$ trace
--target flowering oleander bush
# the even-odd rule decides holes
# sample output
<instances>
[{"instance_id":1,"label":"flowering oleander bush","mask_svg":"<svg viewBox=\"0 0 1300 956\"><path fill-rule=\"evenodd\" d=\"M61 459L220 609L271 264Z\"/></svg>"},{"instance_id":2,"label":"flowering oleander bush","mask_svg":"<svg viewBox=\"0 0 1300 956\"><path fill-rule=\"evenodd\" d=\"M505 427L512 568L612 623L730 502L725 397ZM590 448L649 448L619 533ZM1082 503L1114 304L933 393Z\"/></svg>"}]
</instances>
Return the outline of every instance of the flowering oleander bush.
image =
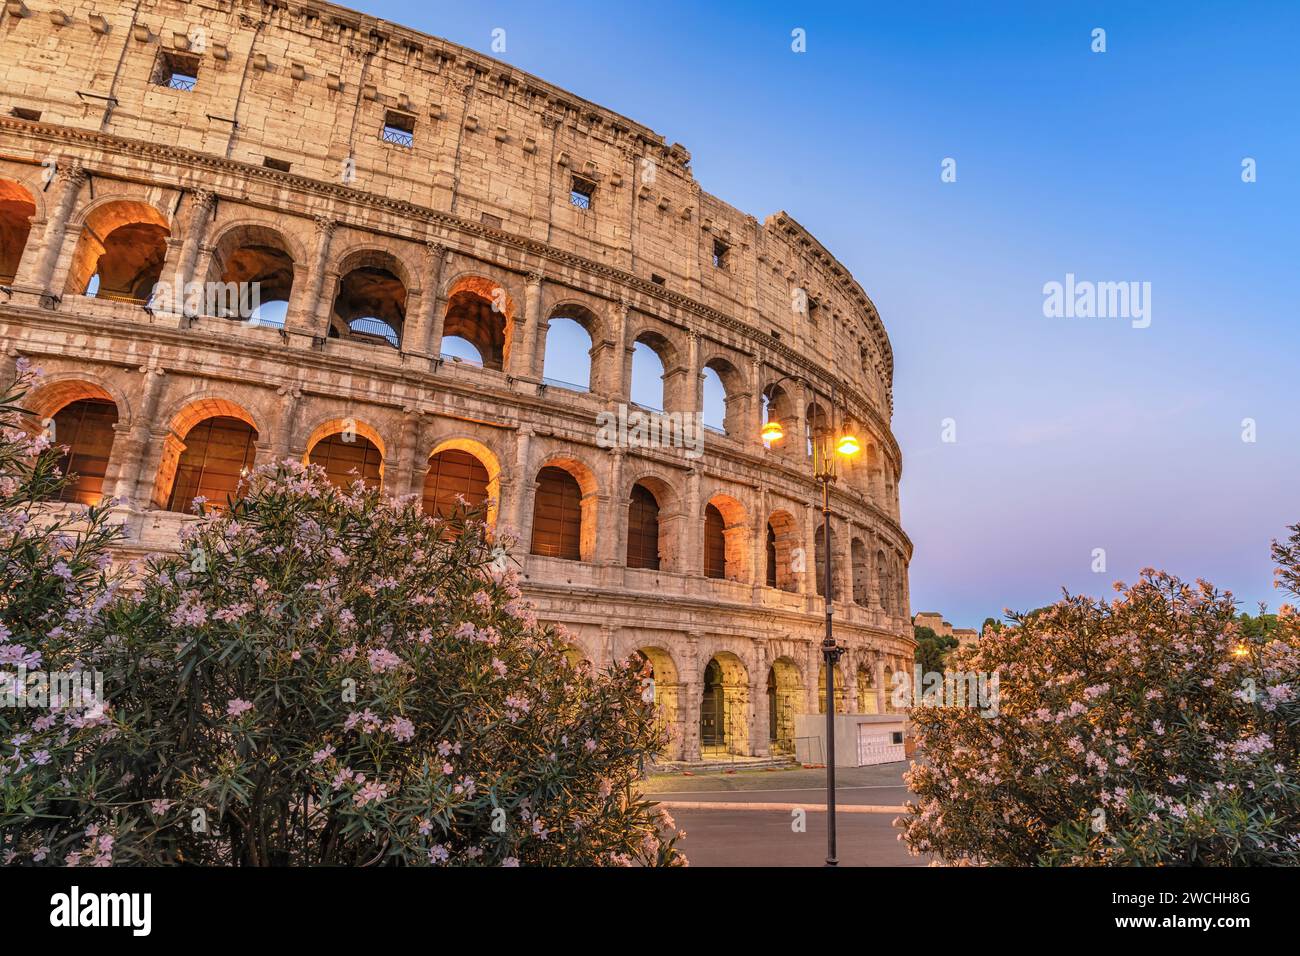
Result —
<instances>
[{"instance_id":1,"label":"flowering oleander bush","mask_svg":"<svg viewBox=\"0 0 1300 956\"><path fill-rule=\"evenodd\" d=\"M932 853L949 862L1015 865L1295 865L1300 862L1300 781L1296 776L1296 749L1300 739L1300 618L1289 606L1280 610L1277 628L1262 639L1243 633L1232 598L1201 581L1194 585L1148 569L1134 586L1115 585L1121 597L1109 603L1076 596L1023 617L956 654L957 668L1000 673L1000 705L994 718L958 708L919 707L910 712L925 761L909 770L908 784L919 798L898 821L911 851ZM1274 545L1280 580L1295 583L1300 545L1300 524L1287 545Z\"/></svg>"},{"instance_id":2,"label":"flowering oleander bush","mask_svg":"<svg viewBox=\"0 0 1300 956\"><path fill-rule=\"evenodd\" d=\"M38 375L20 359L18 381L0 397L0 864L19 860L53 861L65 848L51 822L61 814L71 791L69 775L76 776L112 730L101 708L77 688L51 681L49 674L88 675L95 666L95 650L88 639L89 629L118 586L109 576L108 548L119 532L109 524L107 507L50 507L49 502L70 478L60 473L61 450L21 407L22 399ZM112 845L79 833L75 850L97 858Z\"/></svg>"},{"instance_id":3,"label":"flowering oleander bush","mask_svg":"<svg viewBox=\"0 0 1300 956\"><path fill-rule=\"evenodd\" d=\"M640 767L663 743L656 725L649 673L631 662L600 675L569 666L559 634L540 626L520 594L509 559L474 513L430 520L414 498L394 502L360 484L337 490L317 467L287 462L258 469L229 510L202 514L184 531L182 553L152 560L139 573L135 589L98 608L82 631L105 671L106 723L90 748L62 766L63 788L41 813L3 820L5 842L15 862L249 865L680 865L670 818L634 793Z\"/></svg>"}]
</instances>

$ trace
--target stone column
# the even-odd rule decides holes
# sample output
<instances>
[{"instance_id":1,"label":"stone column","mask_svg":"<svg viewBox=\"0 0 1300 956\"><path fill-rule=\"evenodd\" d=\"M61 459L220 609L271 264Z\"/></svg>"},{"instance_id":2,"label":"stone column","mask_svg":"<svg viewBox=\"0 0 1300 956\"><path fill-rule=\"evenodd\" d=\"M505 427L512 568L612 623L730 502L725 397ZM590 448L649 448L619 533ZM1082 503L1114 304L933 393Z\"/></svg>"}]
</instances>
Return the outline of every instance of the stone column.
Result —
<instances>
[{"instance_id":1,"label":"stone column","mask_svg":"<svg viewBox=\"0 0 1300 956\"><path fill-rule=\"evenodd\" d=\"M626 341L626 336L630 306L630 301L621 298L614 313L611 336L613 345L609 366L607 394L616 402L629 402L628 368L629 362L629 351Z\"/></svg>"},{"instance_id":2,"label":"stone column","mask_svg":"<svg viewBox=\"0 0 1300 956\"><path fill-rule=\"evenodd\" d=\"M23 257L30 265L29 275L20 275L15 278L15 286L28 286L41 295L47 295L52 291L51 284L60 255L64 247L68 221L75 206L82 188L89 179L89 174L79 163L73 162L65 166L60 164L56 177L59 184L59 194L49 214L38 252L34 257Z\"/></svg>"},{"instance_id":3,"label":"stone column","mask_svg":"<svg viewBox=\"0 0 1300 956\"><path fill-rule=\"evenodd\" d=\"M164 264L162 276L165 280L174 281L182 292L186 285L195 278L195 268L206 234L209 221L217 198L212 191L199 189L192 193L190 210L184 237L175 264L175 274L173 278L167 268L172 265L170 261ZM207 248L206 252L211 256L211 249Z\"/></svg>"},{"instance_id":4,"label":"stone column","mask_svg":"<svg viewBox=\"0 0 1300 956\"><path fill-rule=\"evenodd\" d=\"M311 347L312 336L323 335L327 332L320 318L322 310L322 295L327 292L326 283L332 237L336 228L336 223L326 217L317 217L315 221L315 251L301 297L295 294L296 308L290 308L286 320L286 330L290 335L292 343L300 347ZM332 303L324 306L327 310Z\"/></svg>"},{"instance_id":5,"label":"stone column","mask_svg":"<svg viewBox=\"0 0 1300 956\"><path fill-rule=\"evenodd\" d=\"M700 348L699 335L694 329L688 332L687 385L689 391L683 410L687 412L699 414L702 410L703 370L700 366Z\"/></svg>"},{"instance_id":6,"label":"stone column","mask_svg":"<svg viewBox=\"0 0 1300 956\"><path fill-rule=\"evenodd\" d=\"M542 313L543 301L543 275L538 272L529 272L527 279L523 315L515 315L509 370L514 377L541 378L544 363L544 348L545 332Z\"/></svg>"},{"instance_id":7,"label":"stone column","mask_svg":"<svg viewBox=\"0 0 1300 956\"><path fill-rule=\"evenodd\" d=\"M431 251L435 258L437 275L435 288L430 291L425 301L428 312L428 320L425 329L426 338L424 351L432 359L437 360L440 356L445 324L447 302L442 290L442 277L446 270L446 266L449 256L449 249L440 243L432 243Z\"/></svg>"},{"instance_id":8,"label":"stone column","mask_svg":"<svg viewBox=\"0 0 1300 956\"><path fill-rule=\"evenodd\" d=\"M756 500L756 509L753 519L752 565L753 571L753 585L755 589L755 604L759 600L758 591L767 585L767 516L769 512L768 496L766 488L760 488Z\"/></svg>"},{"instance_id":9,"label":"stone column","mask_svg":"<svg viewBox=\"0 0 1300 956\"><path fill-rule=\"evenodd\" d=\"M531 461L531 447L532 429L528 426L521 426L516 434L515 475L512 491L512 498L507 509L507 521L510 529L514 531L519 540L519 548L523 553L527 553L531 545L530 529L525 524L531 525L530 512L529 491L535 487L534 477Z\"/></svg>"},{"instance_id":10,"label":"stone column","mask_svg":"<svg viewBox=\"0 0 1300 956\"><path fill-rule=\"evenodd\" d=\"M753 715L750 742L750 751L755 756L768 756L770 752L770 716L767 694L767 676L770 665L767 657L765 641L755 638L753 642L753 666L751 671L750 696Z\"/></svg>"},{"instance_id":11,"label":"stone column","mask_svg":"<svg viewBox=\"0 0 1300 956\"><path fill-rule=\"evenodd\" d=\"M155 365L140 367L141 380L130 431L121 453L114 496L129 508L142 509L147 499L140 493L149 494L149 477L143 473L148 454L149 442L163 385L164 370Z\"/></svg>"},{"instance_id":12,"label":"stone column","mask_svg":"<svg viewBox=\"0 0 1300 956\"><path fill-rule=\"evenodd\" d=\"M688 471L686 510L681 565L679 569L689 575L703 575L703 503L701 499L701 474L698 467L693 466Z\"/></svg>"},{"instance_id":13,"label":"stone column","mask_svg":"<svg viewBox=\"0 0 1300 956\"><path fill-rule=\"evenodd\" d=\"M277 463L289 457L292 440L297 428L297 415L302 394L299 384L294 381L280 386L277 390L278 404L273 427L271 452Z\"/></svg>"},{"instance_id":14,"label":"stone column","mask_svg":"<svg viewBox=\"0 0 1300 956\"><path fill-rule=\"evenodd\" d=\"M699 660L698 635L692 633L685 636L686 648L682 665L682 685L679 706L681 713L683 759L687 761L700 761L700 713L702 702L702 669Z\"/></svg>"},{"instance_id":15,"label":"stone column","mask_svg":"<svg viewBox=\"0 0 1300 956\"><path fill-rule=\"evenodd\" d=\"M750 405L745 423L747 433L742 439L744 444L761 451L762 447L761 433L763 425L763 405L762 398L764 386L764 367L761 359L755 358L751 360L751 374Z\"/></svg>"},{"instance_id":16,"label":"stone column","mask_svg":"<svg viewBox=\"0 0 1300 956\"><path fill-rule=\"evenodd\" d=\"M884 674L885 666L883 656L875 654L873 664L877 697L877 713L884 714L888 709L889 698L892 688L885 687Z\"/></svg>"},{"instance_id":17,"label":"stone column","mask_svg":"<svg viewBox=\"0 0 1300 956\"><path fill-rule=\"evenodd\" d=\"M601 539L611 539L612 553L607 555L607 563L614 565L622 565L626 564L628 524L628 508L629 500L623 493L626 452L623 448L615 447L609 451L610 460L607 519L601 524L608 530Z\"/></svg>"},{"instance_id":18,"label":"stone column","mask_svg":"<svg viewBox=\"0 0 1300 956\"><path fill-rule=\"evenodd\" d=\"M393 487L394 492L398 497L421 492L423 486L423 475L416 459L422 428L422 413L417 407L408 405L404 408Z\"/></svg>"},{"instance_id":19,"label":"stone column","mask_svg":"<svg viewBox=\"0 0 1300 956\"><path fill-rule=\"evenodd\" d=\"M818 585L820 580L816 558L816 531L822 521L822 515L820 509L809 503L806 507L805 532L805 562L806 572L804 576L807 582L804 592L813 604L820 600L818 593Z\"/></svg>"},{"instance_id":20,"label":"stone column","mask_svg":"<svg viewBox=\"0 0 1300 956\"><path fill-rule=\"evenodd\" d=\"M418 356L428 356L436 309L438 305L442 266L446 250L439 242L426 242L422 262L421 294L415 310L407 310L412 318L402 337L402 350Z\"/></svg>"}]
</instances>

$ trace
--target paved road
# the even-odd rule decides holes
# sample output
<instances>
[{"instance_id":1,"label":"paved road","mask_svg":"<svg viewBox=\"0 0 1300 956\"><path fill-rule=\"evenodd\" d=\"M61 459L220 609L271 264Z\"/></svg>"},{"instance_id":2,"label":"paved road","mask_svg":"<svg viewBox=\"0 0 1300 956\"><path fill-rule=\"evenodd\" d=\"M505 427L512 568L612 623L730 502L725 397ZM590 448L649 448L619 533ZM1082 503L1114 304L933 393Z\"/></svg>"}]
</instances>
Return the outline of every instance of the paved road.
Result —
<instances>
[{"instance_id":1,"label":"paved road","mask_svg":"<svg viewBox=\"0 0 1300 956\"><path fill-rule=\"evenodd\" d=\"M667 808L687 836L679 844L694 866L820 866L825 862L826 844L825 770L798 770L740 771L734 774L653 777L646 782L646 796L665 803L720 804L728 809ZM909 797L901 778L906 762L869 767L837 770L837 805L843 809L837 816L838 854L841 866L924 866L929 860L910 856L891 822L899 815L896 809L862 812L867 809L900 807ZM794 808L806 808L804 833L793 830ZM770 805L761 809L744 809L745 805Z\"/></svg>"}]
</instances>

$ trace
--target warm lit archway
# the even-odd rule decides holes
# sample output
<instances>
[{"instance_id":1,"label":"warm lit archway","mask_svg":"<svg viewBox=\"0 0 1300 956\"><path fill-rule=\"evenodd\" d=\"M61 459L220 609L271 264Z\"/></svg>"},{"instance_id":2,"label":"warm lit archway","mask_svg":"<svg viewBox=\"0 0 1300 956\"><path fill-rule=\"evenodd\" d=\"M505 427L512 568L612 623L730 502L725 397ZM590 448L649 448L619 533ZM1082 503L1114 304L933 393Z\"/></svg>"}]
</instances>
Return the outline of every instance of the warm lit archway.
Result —
<instances>
[{"instance_id":1,"label":"warm lit archway","mask_svg":"<svg viewBox=\"0 0 1300 956\"><path fill-rule=\"evenodd\" d=\"M512 344L516 311L514 300L499 282L481 276L463 276L448 289L447 304L443 325L441 350L444 358L463 359L469 354L459 343L468 344L486 369L503 370L509 361Z\"/></svg>"},{"instance_id":2,"label":"warm lit archway","mask_svg":"<svg viewBox=\"0 0 1300 956\"><path fill-rule=\"evenodd\" d=\"M165 216L148 203L131 200L116 200L93 207L85 217L65 286L65 293L136 303L147 303L160 279L166 256L170 227Z\"/></svg>"},{"instance_id":3,"label":"warm lit archway","mask_svg":"<svg viewBox=\"0 0 1300 956\"><path fill-rule=\"evenodd\" d=\"M0 285L11 285L16 277L24 250L29 238L33 219L37 213L35 200L25 186L13 180L0 178Z\"/></svg>"}]
</instances>

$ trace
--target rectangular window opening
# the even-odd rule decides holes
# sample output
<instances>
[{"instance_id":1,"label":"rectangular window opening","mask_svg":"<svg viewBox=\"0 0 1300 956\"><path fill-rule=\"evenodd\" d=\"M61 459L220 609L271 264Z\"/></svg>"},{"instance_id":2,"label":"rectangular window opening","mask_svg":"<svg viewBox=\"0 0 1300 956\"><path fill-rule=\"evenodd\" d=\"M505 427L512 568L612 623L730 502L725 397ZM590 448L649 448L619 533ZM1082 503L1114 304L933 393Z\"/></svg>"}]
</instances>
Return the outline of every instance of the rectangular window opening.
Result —
<instances>
[{"instance_id":1,"label":"rectangular window opening","mask_svg":"<svg viewBox=\"0 0 1300 956\"><path fill-rule=\"evenodd\" d=\"M661 286L665 286L666 282L663 276L656 274L651 274L650 281L654 284Z\"/></svg>"},{"instance_id":2,"label":"rectangular window opening","mask_svg":"<svg viewBox=\"0 0 1300 956\"><path fill-rule=\"evenodd\" d=\"M289 172L291 168L291 163L270 157L264 157L263 162L264 167L278 171L285 172Z\"/></svg>"},{"instance_id":3,"label":"rectangular window opening","mask_svg":"<svg viewBox=\"0 0 1300 956\"><path fill-rule=\"evenodd\" d=\"M20 107L14 107L11 111L11 115L17 118L30 121L39 121L42 115L41 111L34 110Z\"/></svg>"},{"instance_id":4,"label":"rectangular window opening","mask_svg":"<svg viewBox=\"0 0 1300 956\"><path fill-rule=\"evenodd\" d=\"M194 91L199 73L200 58L195 55L173 51L161 51L154 81L158 85L185 92Z\"/></svg>"},{"instance_id":5,"label":"rectangular window opening","mask_svg":"<svg viewBox=\"0 0 1300 956\"><path fill-rule=\"evenodd\" d=\"M592 181L579 176L574 176L572 180L570 195L571 205L584 210L591 208L596 184Z\"/></svg>"},{"instance_id":6,"label":"rectangular window opening","mask_svg":"<svg viewBox=\"0 0 1300 956\"><path fill-rule=\"evenodd\" d=\"M720 240L714 239L713 246L712 261L715 268L726 270L727 266L727 256L729 249L727 245Z\"/></svg>"},{"instance_id":7,"label":"rectangular window opening","mask_svg":"<svg viewBox=\"0 0 1300 956\"><path fill-rule=\"evenodd\" d=\"M400 147L409 149L413 148L415 119L413 115L390 110L386 112L382 134L383 141Z\"/></svg>"}]
</instances>

